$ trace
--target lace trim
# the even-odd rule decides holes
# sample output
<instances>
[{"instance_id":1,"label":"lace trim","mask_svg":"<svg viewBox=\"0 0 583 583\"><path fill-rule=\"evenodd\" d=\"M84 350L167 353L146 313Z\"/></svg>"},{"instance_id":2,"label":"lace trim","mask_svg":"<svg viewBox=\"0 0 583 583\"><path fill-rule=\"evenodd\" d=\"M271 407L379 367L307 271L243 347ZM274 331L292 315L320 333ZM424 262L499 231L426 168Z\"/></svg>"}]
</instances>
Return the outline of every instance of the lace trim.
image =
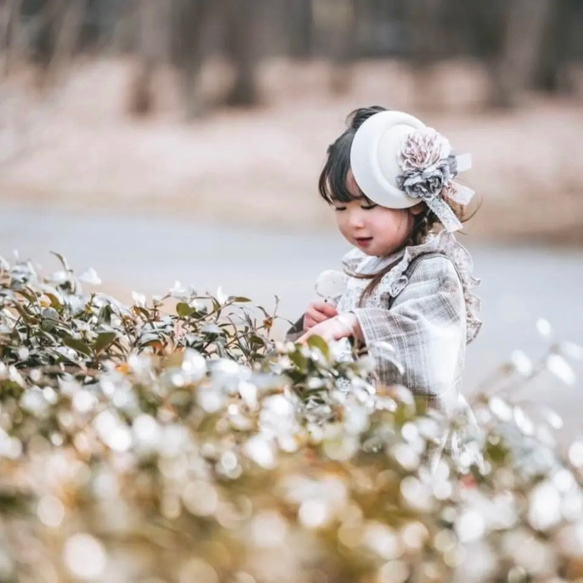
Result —
<instances>
[{"instance_id":1,"label":"lace trim","mask_svg":"<svg viewBox=\"0 0 583 583\"><path fill-rule=\"evenodd\" d=\"M365 260L369 258L369 257L358 249L357 248L353 248L344 255L341 262L346 272L350 273L348 274L356 273L357 269L364 259Z\"/></svg>"},{"instance_id":2,"label":"lace trim","mask_svg":"<svg viewBox=\"0 0 583 583\"><path fill-rule=\"evenodd\" d=\"M384 278L383 284L387 286L392 296L398 295L408 283L408 279L405 273L409 265L415 258L430 252L440 252L447 256L453 261L461 280L466 307L466 340L469 344L475 339L481 327L482 323L478 316L481 303L480 298L472 293L473 288L479 285L480 280L473 276L473 260L468 250L459 243L453 234L444 230L436 234L430 234L423 244L412 246L408 246L398 254L392 256L375 266L377 272L390 262L394 262L399 255L403 256ZM360 271L359 267L362 261L371 258L357 249L353 249L344 256L342 263L345 269L350 273Z\"/></svg>"}]
</instances>

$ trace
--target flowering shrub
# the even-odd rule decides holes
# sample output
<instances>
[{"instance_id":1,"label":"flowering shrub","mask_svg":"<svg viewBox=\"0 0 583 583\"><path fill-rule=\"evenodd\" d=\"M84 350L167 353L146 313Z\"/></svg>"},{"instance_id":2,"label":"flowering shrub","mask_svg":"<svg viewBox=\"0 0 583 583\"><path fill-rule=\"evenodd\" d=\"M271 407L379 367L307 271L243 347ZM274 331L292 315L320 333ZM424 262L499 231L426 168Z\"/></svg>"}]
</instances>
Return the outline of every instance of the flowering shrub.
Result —
<instances>
[{"instance_id":1,"label":"flowering shrub","mask_svg":"<svg viewBox=\"0 0 583 583\"><path fill-rule=\"evenodd\" d=\"M371 364L365 357L353 363L335 361L333 347L314 337L307 346L275 342L269 337L274 317L242 298L201 296L178 285L163 298L134 297L134 305L126 306L101 293L83 294L80 281L98 282L93 271L77 277L61 257L61 271L42 279L29 263L0 265L0 581L63 581L243 583L510 581L573 581L583 577L583 443L573 443L563 455L552 434L558 419L549 412L538 420L511 400L511 388L546 366L566 379L570 371L563 355L581 356L577 346L559 343L535 365L518 355L487 390L476 397L474 408L481 432L455 457L441 445L448 432L464 433L461 419L447 421L434 412L418 410L411 394L400 386L377 390L369 383Z\"/></svg>"}]
</instances>

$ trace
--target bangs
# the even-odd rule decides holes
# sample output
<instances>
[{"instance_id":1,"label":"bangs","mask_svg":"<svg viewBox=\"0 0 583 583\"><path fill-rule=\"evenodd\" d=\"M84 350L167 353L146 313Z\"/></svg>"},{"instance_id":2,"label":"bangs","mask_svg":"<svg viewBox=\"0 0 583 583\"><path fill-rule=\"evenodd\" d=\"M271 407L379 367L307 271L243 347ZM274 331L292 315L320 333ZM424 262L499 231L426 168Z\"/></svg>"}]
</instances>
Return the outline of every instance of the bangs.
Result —
<instances>
[{"instance_id":1,"label":"bangs","mask_svg":"<svg viewBox=\"0 0 583 583\"><path fill-rule=\"evenodd\" d=\"M347 118L348 127L340 137L327 148L327 159L320 176L318 185L320 195L328 204L341 203L364 200L373 204L354 181L358 195L353 194L348 187L347 181L350 168L350 152L355 134L362 123L375 114L387 110L383 107L377 106L355 109Z\"/></svg>"},{"instance_id":2,"label":"bangs","mask_svg":"<svg viewBox=\"0 0 583 583\"><path fill-rule=\"evenodd\" d=\"M341 137L328 148L328 157L319 179L319 192L323 199L330 204L334 204L335 202L346 203L356 200L367 199L360 190L358 196L354 196L350 191L347 184L347 179L350 168L350 150L352 143L352 135L345 135Z\"/></svg>"}]
</instances>

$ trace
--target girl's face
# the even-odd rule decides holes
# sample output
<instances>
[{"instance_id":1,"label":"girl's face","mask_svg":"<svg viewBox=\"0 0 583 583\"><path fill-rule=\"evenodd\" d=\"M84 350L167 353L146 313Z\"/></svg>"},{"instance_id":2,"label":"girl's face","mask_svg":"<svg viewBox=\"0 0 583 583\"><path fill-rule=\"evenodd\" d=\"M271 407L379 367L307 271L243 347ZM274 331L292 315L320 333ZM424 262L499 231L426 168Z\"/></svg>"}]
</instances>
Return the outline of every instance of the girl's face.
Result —
<instances>
[{"instance_id":1,"label":"girl's face","mask_svg":"<svg viewBox=\"0 0 583 583\"><path fill-rule=\"evenodd\" d=\"M379 206L362 197L351 172L347 174L347 187L356 199L349 202L334 202L336 219L340 231L348 242L357 247L367 255L383 257L392 254L403 246L411 233L417 208L411 209L391 209Z\"/></svg>"}]
</instances>

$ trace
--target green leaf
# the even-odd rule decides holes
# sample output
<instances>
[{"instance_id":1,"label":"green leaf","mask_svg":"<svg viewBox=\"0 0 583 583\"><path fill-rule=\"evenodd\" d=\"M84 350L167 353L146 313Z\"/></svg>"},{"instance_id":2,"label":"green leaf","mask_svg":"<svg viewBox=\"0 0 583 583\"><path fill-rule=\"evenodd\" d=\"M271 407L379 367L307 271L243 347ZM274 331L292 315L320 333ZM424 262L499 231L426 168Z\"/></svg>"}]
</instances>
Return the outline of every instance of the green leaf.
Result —
<instances>
[{"instance_id":1,"label":"green leaf","mask_svg":"<svg viewBox=\"0 0 583 583\"><path fill-rule=\"evenodd\" d=\"M314 335L316 336L310 336L307 341L308 345L312 348L317 348L322 354L326 360L329 360L330 353L329 351L329 347L326 341L322 337Z\"/></svg>"},{"instance_id":2,"label":"green leaf","mask_svg":"<svg viewBox=\"0 0 583 583\"><path fill-rule=\"evenodd\" d=\"M196 312L196 308L194 308L190 307L187 303L183 302L179 302L176 306L176 310L177 314L181 317L186 318L190 316L195 312Z\"/></svg>"},{"instance_id":3,"label":"green leaf","mask_svg":"<svg viewBox=\"0 0 583 583\"><path fill-rule=\"evenodd\" d=\"M48 320L56 323L57 322L59 321L59 314L54 308L50 307L51 308L47 308L42 311L42 316L43 320Z\"/></svg>"},{"instance_id":4,"label":"green leaf","mask_svg":"<svg viewBox=\"0 0 583 583\"><path fill-rule=\"evenodd\" d=\"M111 345L117 336L116 332L104 332L99 334L94 344L94 349L96 353L100 352Z\"/></svg>"},{"instance_id":5,"label":"green leaf","mask_svg":"<svg viewBox=\"0 0 583 583\"><path fill-rule=\"evenodd\" d=\"M202 330L203 333L211 335L218 335L222 334L222 330L221 329L217 324L212 323L203 327Z\"/></svg>"},{"instance_id":6,"label":"green leaf","mask_svg":"<svg viewBox=\"0 0 583 583\"><path fill-rule=\"evenodd\" d=\"M296 350L296 351L288 355L291 361L291 362L295 364L298 368L302 370L302 371L306 369L307 364L307 360L302 353L298 350Z\"/></svg>"},{"instance_id":7,"label":"green leaf","mask_svg":"<svg viewBox=\"0 0 583 583\"><path fill-rule=\"evenodd\" d=\"M162 336L156 333L152 332L150 333L146 333L140 337L139 342L140 347L144 347L155 342L162 342Z\"/></svg>"},{"instance_id":8,"label":"green leaf","mask_svg":"<svg viewBox=\"0 0 583 583\"><path fill-rule=\"evenodd\" d=\"M27 312L25 308L18 302L14 304L14 307L19 314L22 318L25 323L29 325L37 323L37 319L31 314Z\"/></svg>"},{"instance_id":9,"label":"green leaf","mask_svg":"<svg viewBox=\"0 0 583 583\"><path fill-rule=\"evenodd\" d=\"M66 259L60 254L54 251L50 251L50 253L56 256L59 260L63 267L66 271L71 271L70 267Z\"/></svg>"},{"instance_id":10,"label":"green leaf","mask_svg":"<svg viewBox=\"0 0 583 583\"><path fill-rule=\"evenodd\" d=\"M63 335L63 343L67 346L89 357L93 356L92 355L92 351L90 347L84 342L80 340L74 338L68 335Z\"/></svg>"},{"instance_id":11,"label":"green leaf","mask_svg":"<svg viewBox=\"0 0 583 583\"><path fill-rule=\"evenodd\" d=\"M76 359L71 357L67 353L65 348L61 346L58 347L53 350L55 351L53 352L57 354L68 363L75 364L73 365L78 365L81 363L76 360Z\"/></svg>"},{"instance_id":12,"label":"green leaf","mask_svg":"<svg viewBox=\"0 0 583 583\"><path fill-rule=\"evenodd\" d=\"M54 293L46 292L47 297L50 299L51 305L55 310L61 310L63 306L61 302L58 297Z\"/></svg>"},{"instance_id":13,"label":"green leaf","mask_svg":"<svg viewBox=\"0 0 583 583\"><path fill-rule=\"evenodd\" d=\"M229 301L236 303L250 303L252 300L248 298L240 296L234 296L236 297L231 297L230 296Z\"/></svg>"},{"instance_id":14,"label":"green leaf","mask_svg":"<svg viewBox=\"0 0 583 583\"><path fill-rule=\"evenodd\" d=\"M256 335L251 335L248 340L249 344L259 346L265 346L265 340L260 337Z\"/></svg>"},{"instance_id":15,"label":"green leaf","mask_svg":"<svg viewBox=\"0 0 583 583\"><path fill-rule=\"evenodd\" d=\"M137 305L132 306L132 308L136 315L141 315L145 320L149 319L151 314L150 313L147 308L142 307Z\"/></svg>"},{"instance_id":16,"label":"green leaf","mask_svg":"<svg viewBox=\"0 0 583 583\"><path fill-rule=\"evenodd\" d=\"M111 317L113 314L113 310L110 304L104 304L100 309L98 314L97 321L98 324L106 324L111 325Z\"/></svg>"},{"instance_id":17,"label":"green leaf","mask_svg":"<svg viewBox=\"0 0 583 583\"><path fill-rule=\"evenodd\" d=\"M25 299L31 303L36 303L37 299L37 297L34 290L27 286L25 286L21 288L16 290L16 293L20 295L25 298Z\"/></svg>"}]
</instances>

